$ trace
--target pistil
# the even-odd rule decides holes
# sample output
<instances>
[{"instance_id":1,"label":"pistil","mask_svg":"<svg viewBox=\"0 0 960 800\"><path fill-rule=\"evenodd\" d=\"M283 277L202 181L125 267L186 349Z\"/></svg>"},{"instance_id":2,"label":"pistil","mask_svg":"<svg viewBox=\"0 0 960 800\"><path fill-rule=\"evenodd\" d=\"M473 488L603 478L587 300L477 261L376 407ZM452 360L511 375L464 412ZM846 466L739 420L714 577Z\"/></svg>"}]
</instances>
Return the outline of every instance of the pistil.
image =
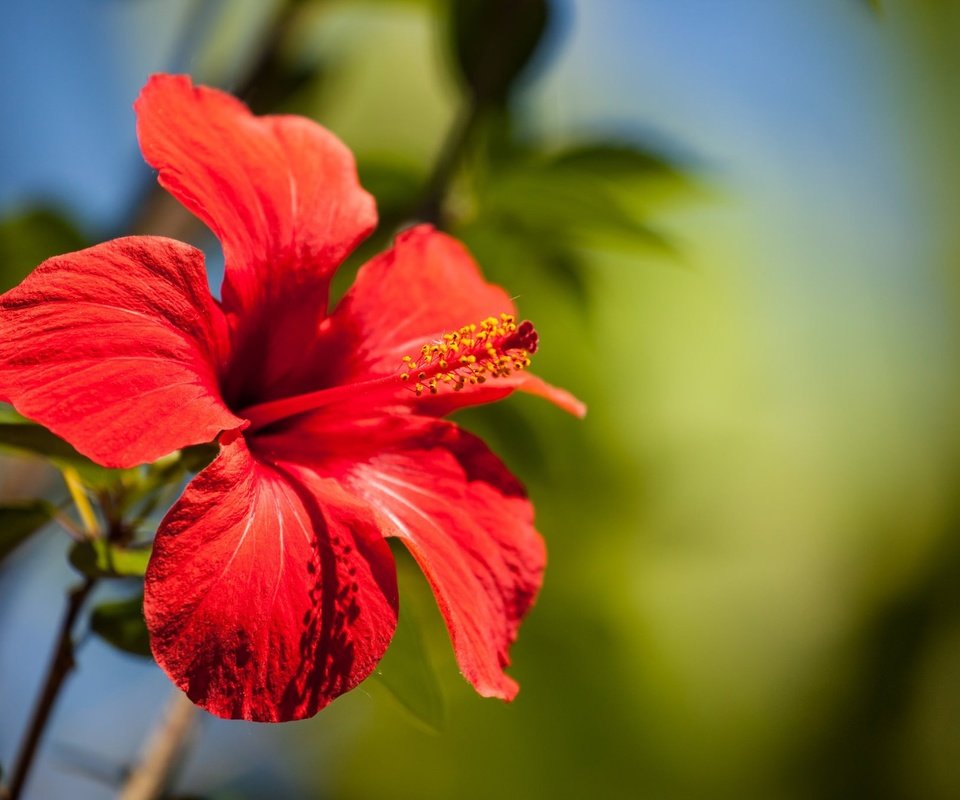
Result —
<instances>
[{"instance_id":1,"label":"pistil","mask_svg":"<svg viewBox=\"0 0 960 800\"><path fill-rule=\"evenodd\" d=\"M479 323L463 326L459 330L443 334L439 341L423 345L417 358L406 354L402 360L401 380L411 384L415 395L420 396L427 392L435 394L447 387L460 392L465 386L485 383L488 379L505 377L530 366L530 357L537 349L538 337L532 323L527 320L517 324L513 316L505 313L497 317L489 317Z\"/></svg>"},{"instance_id":2,"label":"pistil","mask_svg":"<svg viewBox=\"0 0 960 800\"><path fill-rule=\"evenodd\" d=\"M443 334L438 340L423 345L418 355L403 355L396 373L364 381L332 387L309 393L253 405L238 413L250 422L251 430L259 429L284 419L345 401L361 402L365 404L396 402L405 390L419 397L425 394L437 394L443 390L462 391L467 387L506 377L525 369L531 364L530 357L538 348L538 334L529 320L517 323L512 315L503 313Z\"/></svg>"}]
</instances>

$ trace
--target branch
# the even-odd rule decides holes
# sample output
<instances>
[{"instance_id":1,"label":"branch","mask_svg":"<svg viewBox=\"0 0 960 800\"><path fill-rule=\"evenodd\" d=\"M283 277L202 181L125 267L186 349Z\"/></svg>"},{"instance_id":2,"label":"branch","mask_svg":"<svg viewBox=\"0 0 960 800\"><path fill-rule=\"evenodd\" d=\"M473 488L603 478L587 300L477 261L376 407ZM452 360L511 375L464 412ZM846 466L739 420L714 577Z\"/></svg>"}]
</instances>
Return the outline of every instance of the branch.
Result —
<instances>
[{"instance_id":1,"label":"branch","mask_svg":"<svg viewBox=\"0 0 960 800\"><path fill-rule=\"evenodd\" d=\"M27 780L46 726L66 678L75 666L74 655L74 646L71 634L80 610L96 583L96 578L87 578L84 583L74 588L69 592L53 659L50 664L41 694L38 700L13 771L10 785L7 791L8 800L18 800Z\"/></svg>"},{"instance_id":2,"label":"branch","mask_svg":"<svg viewBox=\"0 0 960 800\"><path fill-rule=\"evenodd\" d=\"M171 773L183 751L196 720L197 708L179 689L175 689L161 719L148 738L140 762L131 770L118 795L118 800L156 800L165 789Z\"/></svg>"},{"instance_id":3,"label":"branch","mask_svg":"<svg viewBox=\"0 0 960 800\"><path fill-rule=\"evenodd\" d=\"M447 221L444 214L444 204L451 185L481 118L481 107L472 97L465 110L459 118L455 120L447 136L414 214L418 220L431 223L441 230L445 228Z\"/></svg>"}]
</instances>

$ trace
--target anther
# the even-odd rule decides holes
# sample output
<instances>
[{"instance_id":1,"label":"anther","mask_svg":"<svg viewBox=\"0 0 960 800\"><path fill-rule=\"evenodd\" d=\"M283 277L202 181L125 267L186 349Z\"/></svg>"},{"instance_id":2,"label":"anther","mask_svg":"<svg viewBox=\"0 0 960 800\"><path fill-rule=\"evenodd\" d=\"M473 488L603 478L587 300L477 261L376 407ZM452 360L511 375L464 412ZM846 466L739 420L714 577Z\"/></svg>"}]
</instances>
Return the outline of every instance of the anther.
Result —
<instances>
[{"instance_id":1,"label":"anther","mask_svg":"<svg viewBox=\"0 0 960 800\"><path fill-rule=\"evenodd\" d=\"M505 312L497 316L490 316L478 323L465 325L456 330L445 333L437 341L421 346L418 358L407 355L402 357L403 371L399 373L401 381L409 381L414 373L418 379L412 389L418 397L427 391L435 395L446 385L459 392L466 384L475 385L483 383L492 378L503 378L523 370L530 365L530 355L536 351L539 339L531 322L523 321L518 324L513 316Z\"/></svg>"}]
</instances>

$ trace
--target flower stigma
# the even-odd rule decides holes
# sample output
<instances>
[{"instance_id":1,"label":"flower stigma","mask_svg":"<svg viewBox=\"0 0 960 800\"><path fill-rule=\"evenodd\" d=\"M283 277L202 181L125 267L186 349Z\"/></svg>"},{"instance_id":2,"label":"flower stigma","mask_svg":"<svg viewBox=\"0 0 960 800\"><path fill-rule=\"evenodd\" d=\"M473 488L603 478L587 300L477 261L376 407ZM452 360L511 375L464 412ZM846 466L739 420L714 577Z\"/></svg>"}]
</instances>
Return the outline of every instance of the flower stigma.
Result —
<instances>
[{"instance_id":1,"label":"flower stigma","mask_svg":"<svg viewBox=\"0 0 960 800\"><path fill-rule=\"evenodd\" d=\"M538 335L532 323L527 320L517 323L513 314L501 313L499 317L491 316L478 323L466 325L455 331L445 333L435 342L423 345L418 356L405 355L402 359L400 379L412 383L411 389L418 397L425 393L436 394L445 386L459 392L467 385L481 384L492 378L502 378L525 369L531 365L530 357L538 348Z\"/></svg>"},{"instance_id":2,"label":"flower stigma","mask_svg":"<svg viewBox=\"0 0 960 800\"><path fill-rule=\"evenodd\" d=\"M466 325L455 331L443 334L437 341L424 345L417 356L404 356L401 360L399 379L396 373L250 406L239 412L248 422L251 432L287 418L342 402L365 403L387 402L395 398L399 387L404 385L419 397L426 393L437 394L444 386L458 392L466 386L485 383L488 379L503 378L530 367L530 356L537 351L538 335L530 320L517 323L513 315L503 313L496 317L490 316L478 323Z\"/></svg>"}]
</instances>

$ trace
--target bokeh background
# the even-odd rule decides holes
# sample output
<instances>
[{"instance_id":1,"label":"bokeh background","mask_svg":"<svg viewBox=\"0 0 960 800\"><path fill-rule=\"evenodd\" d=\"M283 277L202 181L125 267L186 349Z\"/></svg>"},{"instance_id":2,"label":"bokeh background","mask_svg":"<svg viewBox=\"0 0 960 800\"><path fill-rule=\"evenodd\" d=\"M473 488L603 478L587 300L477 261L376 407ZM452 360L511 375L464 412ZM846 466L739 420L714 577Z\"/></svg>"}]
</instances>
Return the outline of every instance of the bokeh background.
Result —
<instances>
[{"instance_id":1,"label":"bokeh background","mask_svg":"<svg viewBox=\"0 0 960 800\"><path fill-rule=\"evenodd\" d=\"M437 211L542 331L537 373L576 392L591 408L583 423L525 396L462 415L528 484L551 555L546 584L512 654L522 692L511 706L478 698L459 676L436 609L416 573L405 569L400 592L408 625L417 622L430 656L400 702L375 679L308 721L272 727L203 718L172 786L173 796L393 798L703 797L948 798L960 797L960 403L960 79L960 4L945 0L551 0L542 38L518 2L503 23L491 2L424 0L37 0L3 4L0 18L0 280L9 288L45 256L132 231L174 234L206 247L215 287L221 258L209 235L160 196L137 150L131 104L149 72L177 71L242 94L256 109L309 114L355 149L365 183L378 197L385 228L369 250L420 211ZM26 795L38 799L112 797L168 699L170 685L155 666L86 635ZM47 659L66 588L75 582L63 533L51 527L0 563L0 764L11 763ZM4 498L64 495L59 478L40 461L6 456L0 479ZM473 93L462 69L495 69L535 43L532 58L507 91Z\"/></svg>"}]
</instances>

